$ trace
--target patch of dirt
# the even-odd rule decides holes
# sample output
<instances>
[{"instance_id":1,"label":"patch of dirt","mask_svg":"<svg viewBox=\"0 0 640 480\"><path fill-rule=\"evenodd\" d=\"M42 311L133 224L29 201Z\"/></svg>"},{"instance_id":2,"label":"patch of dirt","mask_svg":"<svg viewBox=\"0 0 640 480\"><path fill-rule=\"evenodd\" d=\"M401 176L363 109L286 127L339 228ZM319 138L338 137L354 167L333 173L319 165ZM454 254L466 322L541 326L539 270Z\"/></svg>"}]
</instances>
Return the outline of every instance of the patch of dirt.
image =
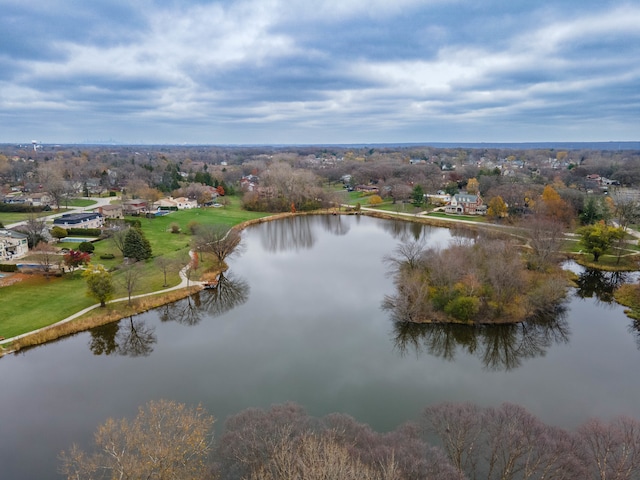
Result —
<instances>
[{"instance_id":1,"label":"patch of dirt","mask_svg":"<svg viewBox=\"0 0 640 480\"><path fill-rule=\"evenodd\" d=\"M0 287L8 286L25 280L31 277L31 275L27 275L22 273L2 273L3 277L0 277Z\"/></svg>"}]
</instances>

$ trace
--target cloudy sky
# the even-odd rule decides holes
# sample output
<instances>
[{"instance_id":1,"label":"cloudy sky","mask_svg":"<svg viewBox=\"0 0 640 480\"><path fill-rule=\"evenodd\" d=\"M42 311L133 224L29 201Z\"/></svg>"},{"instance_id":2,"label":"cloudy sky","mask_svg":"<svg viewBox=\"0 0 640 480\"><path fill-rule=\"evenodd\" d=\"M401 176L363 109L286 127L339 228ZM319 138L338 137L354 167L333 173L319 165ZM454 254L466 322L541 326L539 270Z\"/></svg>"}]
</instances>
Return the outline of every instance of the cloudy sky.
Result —
<instances>
[{"instance_id":1,"label":"cloudy sky","mask_svg":"<svg viewBox=\"0 0 640 480\"><path fill-rule=\"evenodd\" d=\"M635 141L640 140L640 1L570 0L131 0L0 0L0 142L42 141L60 143L112 140L123 143L272 144L419 142Z\"/></svg>"}]
</instances>

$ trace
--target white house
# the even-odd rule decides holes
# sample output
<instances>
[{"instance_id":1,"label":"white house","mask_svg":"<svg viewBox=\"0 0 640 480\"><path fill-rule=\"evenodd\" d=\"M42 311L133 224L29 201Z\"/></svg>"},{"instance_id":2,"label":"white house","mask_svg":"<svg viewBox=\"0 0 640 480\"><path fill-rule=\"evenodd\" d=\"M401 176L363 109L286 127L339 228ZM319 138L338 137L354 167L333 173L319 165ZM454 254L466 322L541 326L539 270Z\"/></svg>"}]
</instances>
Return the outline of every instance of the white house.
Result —
<instances>
[{"instance_id":1,"label":"white house","mask_svg":"<svg viewBox=\"0 0 640 480\"><path fill-rule=\"evenodd\" d=\"M0 229L0 260L8 260L20 258L26 256L28 252L28 244L27 235L17 232L11 231L13 230Z\"/></svg>"},{"instance_id":2,"label":"white house","mask_svg":"<svg viewBox=\"0 0 640 480\"><path fill-rule=\"evenodd\" d=\"M197 200L193 200L185 197L178 197L176 198L170 197L159 200L154 204L158 210L182 210L186 209L197 208Z\"/></svg>"}]
</instances>

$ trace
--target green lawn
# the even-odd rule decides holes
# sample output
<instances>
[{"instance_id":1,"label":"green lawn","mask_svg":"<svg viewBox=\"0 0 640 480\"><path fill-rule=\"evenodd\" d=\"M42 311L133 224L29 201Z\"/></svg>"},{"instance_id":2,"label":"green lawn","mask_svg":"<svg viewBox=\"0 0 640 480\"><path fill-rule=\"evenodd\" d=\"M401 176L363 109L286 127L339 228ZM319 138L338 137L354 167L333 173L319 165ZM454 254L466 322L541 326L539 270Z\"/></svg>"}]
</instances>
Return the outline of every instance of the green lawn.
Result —
<instances>
[{"instance_id":1,"label":"green lawn","mask_svg":"<svg viewBox=\"0 0 640 480\"><path fill-rule=\"evenodd\" d=\"M433 212L427 215L434 217L445 218L460 220L470 221L482 223L487 221L486 217L482 216L457 215L453 215L439 212Z\"/></svg>"},{"instance_id":2,"label":"green lawn","mask_svg":"<svg viewBox=\"0 0 640 480\"><path fill-rule=\"evenodd\" d=\"M86 207L97 204L95 203L98 203L94 200L82 198L75 198L73 199L69 199L69 201L67 202L60 202L66 204L70 207Z\"/></svg>"},{"instance_id":3,"label":"green lawn","mask_svg":"<svg viewBox=\"0 0 640 480\"><path fill-rule=\"evenodd\" d=\"M86 283L78 272L47 280L40 275L35 275L27 281L0 289L0 336L7 338L54 323L88 306L96 303L95 299L86 296ZM188 261L188 252L192 237L188 231L187 225L193 221L204 224L219 223L232 226L251 219L260 218L268 215L267 213L242 211L239 198L231 198L227 207L188 210L173 212L166 216L149 219L141 217L142 229L152 246L153 258L138 265L143 271L134 294L144 293L163 289L164 275L154 260L160 256L166 256L182 266ZM102 264L109 269L114 269L113 276L116 287L115 298L127 296L123 282L122 255L108 239L94 242L95 248L91 262ZM178 269L174 268L167 279L170 287L179 283ZM174 222L181 226L182 232L178 234L172 234L170 226ZM100 254L111 253L117 257L111 260L100 260ZM67 248L73 248L76 244L63 244Z\"/></svg>"},{"instance_id":4,"label":"green lawn","mask_svg":"<svg viewBox=\"0 0 640 480\"><path fill-rule=\"evenodd\" d=\"M0 212L0 221L3 225L7 225L27 220L29 219L31 215L35 215L37 218L50 215L55 212L48 211L50 212L27 213L13 212Z\"/></svg>"}]
</instances>

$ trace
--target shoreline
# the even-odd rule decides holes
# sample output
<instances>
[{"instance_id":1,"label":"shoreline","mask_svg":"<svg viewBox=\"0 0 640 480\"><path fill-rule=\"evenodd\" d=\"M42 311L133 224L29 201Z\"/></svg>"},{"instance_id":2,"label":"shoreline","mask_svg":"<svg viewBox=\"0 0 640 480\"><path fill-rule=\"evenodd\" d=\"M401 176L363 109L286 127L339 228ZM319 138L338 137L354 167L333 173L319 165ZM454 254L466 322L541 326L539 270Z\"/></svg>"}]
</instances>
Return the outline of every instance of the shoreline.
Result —
<instances>
[{"instance_id":1,"label":"shoreline","mask_svg":"<svg viewBox=\"0 0 640 480\"><path fill-rule=\"evenodd\" d=\"M203 282L185 279L183 267L180 273L182 281L176 286L158 291L141 294L131 297L132 304L122 308L110 310L108 306L127 302L128 298L119 298L107 302L106 310L98 310L100 314L82 318L100 307L98 303L67 318L48 326L7 339L0 339L0 358L7 354L14 353L26 348L33 347L110 323L186 298L204 288ZM437 218L410 214L401 215L391 212L383 212L365 207L361 212L342 211L338 208L309 212L284 212L246 221L230 228L240 231L254 225L296 216L313 215L364 215L387 220L400 220L446 228L465 228L473 231L488 229L507 235L511 235L499 226L462 220ZM410 322L418 324L443 324L456 323L465 324L465 322L447 321L430 321L426 322ZM515 322L487 322L482 325L521 323L523 320ZM210 273L217 275L226 269L220 268Z\"/></svg>"}]
</instances>

